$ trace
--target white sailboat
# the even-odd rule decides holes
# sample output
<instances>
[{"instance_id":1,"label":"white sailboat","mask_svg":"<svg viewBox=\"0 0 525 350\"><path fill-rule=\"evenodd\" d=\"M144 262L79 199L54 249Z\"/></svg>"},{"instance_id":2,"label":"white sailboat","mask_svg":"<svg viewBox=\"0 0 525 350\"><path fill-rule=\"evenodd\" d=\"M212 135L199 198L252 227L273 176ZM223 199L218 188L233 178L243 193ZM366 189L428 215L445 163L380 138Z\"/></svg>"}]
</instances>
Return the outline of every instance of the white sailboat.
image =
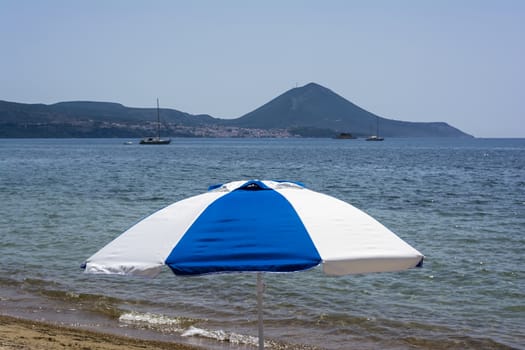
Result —
<instances>
[{"instance_id":1,"label":"white sailboat","mask_svg":"<svg viewBox=\"0 0 525 350\"><path fill-rule=\"evenodd\" d=\"M159 105L159 101L157 97L157 135L153 137L149 137L143 138L140 142L140 144L151 145L157 145L170 144L171 140L170 138L165 139L161 139L160 134L160 120Z\"/></svg>"},{"instance_id":2,"label":"white sailboat","mask_svg":"<svg viewBox=\"0 0 525 350\"><path fill-rule=\"evenodd\" d=\"M368 137L367 139L366 137L366 141L382 141L385 139L379 136L379 117L376 117L376 134Z\"/></svg>"}]
</instances>

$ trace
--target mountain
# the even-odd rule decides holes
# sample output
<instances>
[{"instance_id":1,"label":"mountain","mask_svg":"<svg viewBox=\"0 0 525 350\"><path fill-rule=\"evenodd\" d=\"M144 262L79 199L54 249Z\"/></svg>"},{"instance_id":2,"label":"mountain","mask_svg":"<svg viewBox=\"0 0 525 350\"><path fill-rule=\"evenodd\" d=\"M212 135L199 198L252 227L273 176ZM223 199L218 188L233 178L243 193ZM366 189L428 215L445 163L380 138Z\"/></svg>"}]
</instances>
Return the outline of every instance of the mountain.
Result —
<instances>
[{"instance_id":1,"label":"mountain","mask_svg":"<svg viewBox=\"0 0 525 350\"><path fill-rule=\"evenodd\" d=\"M38 104L23 104L4 101L0 101L0 123L10 122L12 123L23 122L65 122L77 120L84 120L122 122L140 122L156 120L157 111L156 108L130 108L117 103L84 101L62 102L50 105ZM175 110L169 109L160 109L164 121L172 123L179 123L187 125L198 125L215 122L215 118L208 115L193 115Z\"/></svg>"},{"instance_id":2,"label":"mountain","mask_svg":"<svg viewBox=\"0 0 525 350\"><path fill-rule=\"evenodd\" d=\"M329 132L334 133L349 132L356 136L368 136L376 133L377 125L381 136L394 137L456 137L471 136L443 122L426 123L398 121L380 117L363 109L323 86L314 83L310 83L304 86L292 89L286 92L253 111L231 122L232 125L248 128L278 128L315 131L316 129L321 133Z\"/></svg>"},{"instance_id":3,"label":"mountain","mask_svg":"<svg viewBox=\"0 0 525 350\"><path fill-rule=\"evenodd\" d=\"M50 105L40 104L24 104L4 101L0 101L0 137L145 137L156 129L157 112L156 108L130 108L117 103L84 101L62 102ZM194 115L171 109L160 109L163 122L172 127L167 129L171 131L173 136L191 136L186 130L188 128L217 123L217 119L207 115ZM176 130L178 125L182 126L181 131Z\"/></svg>"},{"instance_id":4,"label":"mountain","mask_svg":"<svg viewBox=\"0 0 525 350\"><path fill-rule=\"evenodd\" d=\"M381 136L392 137L471 137L471 136L443 122L428 123L406 122L380 117L363 109L323 86L313 83L289 90L253 111L239 118L228 120L215 118L209 115L194 115L171 109L160 110L166 136L243 137L272 137L293 136L332 137L339 133L350 133L356 136L368 136L376 133L377 125ZM0 137L145 137L156 129L156 108L137 108L127 107L117 103L84 101L62 102L50 105L40 104L26 104L4 101L0 101Z\"/></svg>"}]
</instances>

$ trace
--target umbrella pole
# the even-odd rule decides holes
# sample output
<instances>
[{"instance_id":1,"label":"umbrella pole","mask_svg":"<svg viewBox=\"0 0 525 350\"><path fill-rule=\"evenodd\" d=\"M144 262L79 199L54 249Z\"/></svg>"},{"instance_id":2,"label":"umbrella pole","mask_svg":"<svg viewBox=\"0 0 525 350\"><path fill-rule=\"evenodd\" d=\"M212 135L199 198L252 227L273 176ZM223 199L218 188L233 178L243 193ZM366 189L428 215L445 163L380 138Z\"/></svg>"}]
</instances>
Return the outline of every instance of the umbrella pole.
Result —
<instances>
[{"instance_id":1,"label":"umbrella pole","mask_svg":"<svg viewBox=\"0 0 525 350\"><path fill-rule=\"evenodd\" d=\"M264 285L262 273L258 271L257 276L257 298L258 320L258 332L259 350L264 350L264 341L263 320L263 315L262 311L263 303L263 299Z\"/></svg>"}]
</instances>

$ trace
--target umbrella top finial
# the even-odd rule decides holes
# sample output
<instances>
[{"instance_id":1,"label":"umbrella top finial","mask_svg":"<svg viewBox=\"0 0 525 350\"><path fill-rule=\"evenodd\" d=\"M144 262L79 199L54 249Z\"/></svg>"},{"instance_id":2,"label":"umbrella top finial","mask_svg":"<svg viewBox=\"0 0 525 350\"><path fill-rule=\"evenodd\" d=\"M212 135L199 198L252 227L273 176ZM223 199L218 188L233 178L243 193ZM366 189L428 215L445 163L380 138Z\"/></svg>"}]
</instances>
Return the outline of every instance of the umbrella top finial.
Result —
<instances>
[{"instance_id":1,"label":"umbrella top finial","mask_svg":"<svg viewBox=\"0 0 525 350\"><path fill-rule=\"evenodd\" d=\"M223 184L218 184L212 185L208 187L208 191L230 192L241 189L242 190L261 190L270 189L293 188L302 189L306 187L305 185L299 182L292 181L274 180L261 180L253 179L251 180L247 180L235 181Z\"/></svg>"}]
</instances>

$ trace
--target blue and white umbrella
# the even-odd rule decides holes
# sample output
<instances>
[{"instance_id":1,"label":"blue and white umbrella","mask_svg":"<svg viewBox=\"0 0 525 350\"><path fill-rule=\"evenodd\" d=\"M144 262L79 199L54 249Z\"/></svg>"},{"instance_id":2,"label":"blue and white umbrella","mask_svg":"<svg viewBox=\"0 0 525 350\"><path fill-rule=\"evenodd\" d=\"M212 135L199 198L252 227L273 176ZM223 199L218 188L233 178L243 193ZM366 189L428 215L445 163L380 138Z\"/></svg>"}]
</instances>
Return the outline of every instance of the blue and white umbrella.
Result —
<instances>
[{"instance_id":1,"label":"blue and white umbrella","mask_svg":"<svg viewBox=\"0 0 525 350\"><path fill-rule=\"evenodd\" d=\"M262 296L262 281L260 272L289 272L305 270L321 265L327 275L339 275L398 271L422 265L423 255L369 215L349 204L333 197L310 190L298 183L288 182L251 180L234 182L210 187L208 192L173 203L137 223L88 259L84 265L86 273L134 275L155 277L166 264L176 275L196 275L212 273L241 272L258 272L259 336L259 347L263 347L261 310Z\"/></svg>"}]
</instances>

